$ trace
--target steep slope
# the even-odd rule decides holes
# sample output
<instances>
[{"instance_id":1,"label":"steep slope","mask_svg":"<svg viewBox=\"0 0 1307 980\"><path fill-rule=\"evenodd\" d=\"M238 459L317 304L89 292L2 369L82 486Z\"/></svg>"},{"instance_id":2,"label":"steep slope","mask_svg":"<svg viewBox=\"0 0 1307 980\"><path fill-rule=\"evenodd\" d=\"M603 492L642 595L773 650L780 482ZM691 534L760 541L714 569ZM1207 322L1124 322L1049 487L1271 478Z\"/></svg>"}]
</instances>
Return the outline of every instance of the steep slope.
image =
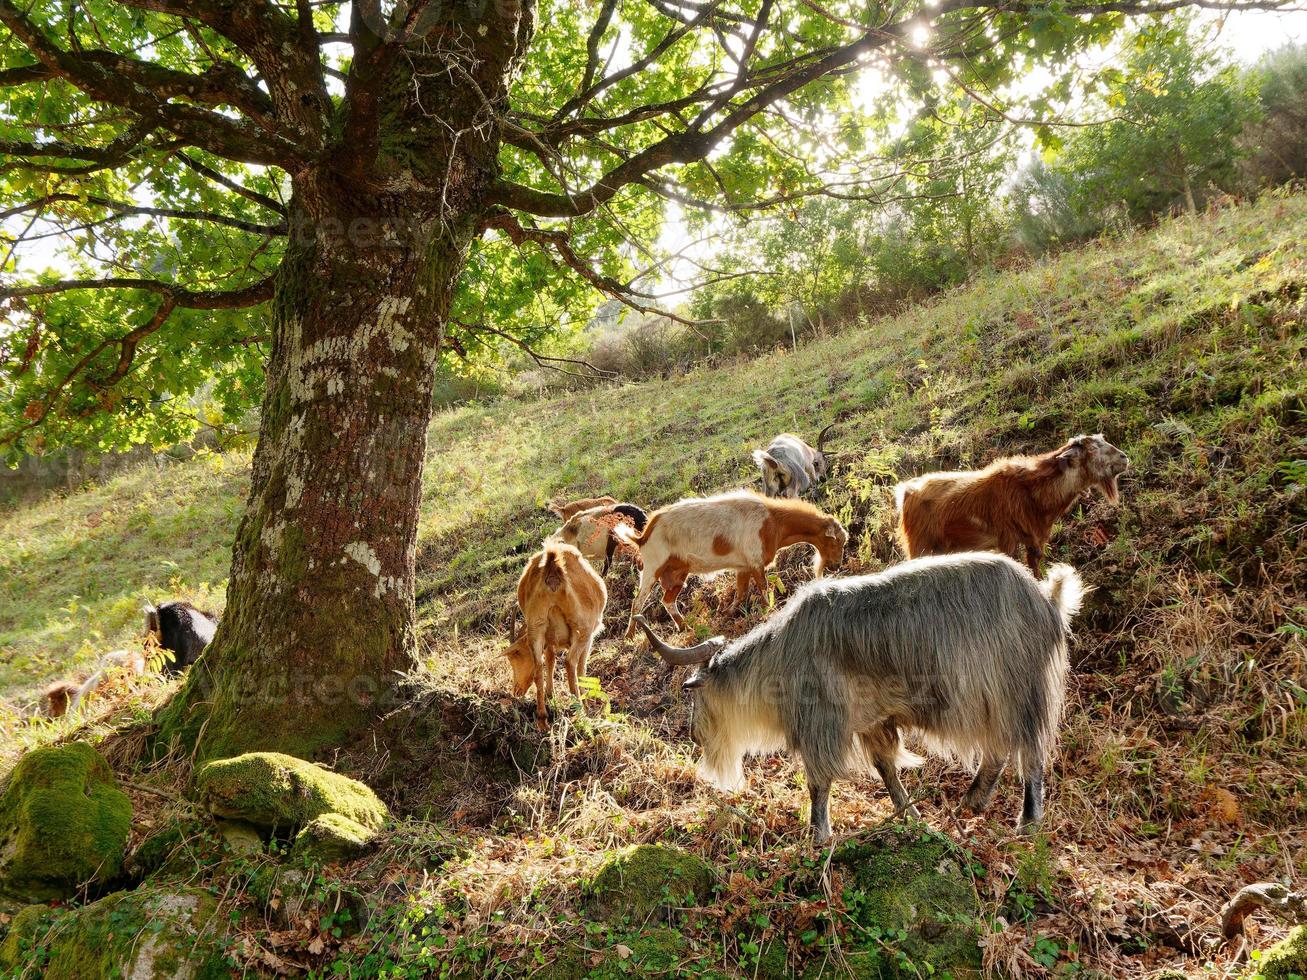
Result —
<instances>
[{"instance_id":1,"label":"steep slope","mask_svg":"<svg viewBox=\"0 0 1307 980\"><path fill-rule=\"evenodd\" d=\"M985 277L929 303L797 349L653 383L460 408L433 420L423 502L419 602L427 664L414 679L414 701L341 761L432 834L459 836L458 856L442 864L443 885L421 901L459 903L439 921L441 934L495 960L555 938L549 915L577 908L579 881L616 845L671 838L719 863L731 897L751 896L764 921L696 922L685 954L748 972L749 954L789 936L791 963L800 961L801 903L755 888L775 859L790 870L803 864L801 773L789 760L767 759L750 766L750 791L725 802L693 781L684 699L661 665L621 636L634 576L624 563L610 576L609 630L592 659L588 716L562 703L553 737L536 740L526 707L507 696L504 624L523 559L556 523L541 507L549 496L608 492L648 507L753 481L747 451L787 428L810 435L838 415L837 466L819 501L852 531L845 574L894 562L890 487L901 477L1049 447L1078 432L1103 432L1133 459L1118 508L1093 495L1058 527L1050 558L1072 562L1096 589L1080 622L1062 753L1052 779L1046 840L1016 844L1008 826L1017 793L1007 780L988 819L958 821L951 810L966 780L956 769L933 762L910 779L928 822L969 845L989 923L986 962L1022 974L1078 964L1121 976L1224 959L1211 916L1239 883L1307 869L1307 565L1302 536L1307 478L1307 195L1270 195L1253 205L1167 222L1156 230ZM244 459L229 457L124 475L101 487L0 516L0 689L20 694L104 649L131 641L140 600L168 593L219 603L227 549L244 490ZM842 784L831 808L837 833L876 827L890 811L879 785ZM693 584L682 601L695 632L740 632L757 618L718 619L713 582ZM780 562L775 602L807 576L805 555L789 554Z\"/></svg>"}]
</instances>

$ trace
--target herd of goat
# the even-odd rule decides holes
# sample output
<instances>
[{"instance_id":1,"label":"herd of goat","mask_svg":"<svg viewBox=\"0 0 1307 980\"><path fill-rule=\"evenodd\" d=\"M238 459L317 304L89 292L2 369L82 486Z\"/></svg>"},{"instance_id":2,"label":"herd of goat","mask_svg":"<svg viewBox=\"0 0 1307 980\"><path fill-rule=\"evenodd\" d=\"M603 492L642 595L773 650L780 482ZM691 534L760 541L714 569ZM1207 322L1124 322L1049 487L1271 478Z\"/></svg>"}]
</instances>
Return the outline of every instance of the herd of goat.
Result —
<instances>
[{"instance_id":1,"label":"herd of goat","mask_svg":"<svg viewBox=\"0 0 1307 980\"><path fill-rule=\"evenodd\" d=\"M1115 503L1129 458L1100 435L1082 435L1043 455L1003 458L978 471L931 473L900 483L895 491L899 541L909 560L878 574L828 580L822 573L840 566L849 535L836 518L800 498L828 475L826 454L787 433L753 454L766 493L744 490L682 500L651 513L608 497L550 504L565 522L530 559L518 583L518 606L525 622L507 650L517 697L536 687L536 726L546 732L555 663L562 652L570 691L576 696L608 602L604 578L586 561L603 559L606 576L617 548L629 548L642 569L625 636L640 628L668 664L695 668L682 687L694 693L690 733L702 752L701 775L725 790L742 786L744 757L786 749L801 756L811 797L811 822L817 841L830 837L829 796L832 781L868 765L877 770L898 812L915 812L898 770L922 761L904 746L904 735L914 735L929 749L968 764L976 772L962 806L979 813L989 803L1002 770L1010 763L1022 779L1024 794L1018 826L1027 830L1042 818L1043 773L1055 740L1068 670L1067 637L1085 588L1073 568L1058 564L1038 578L1053 526L1090 487ZM755 587L766 593L766 570L780 550L801 543L814 548L814 580L799 589L785 607L730 643L721 636L681 649L658 637L641 614L658 584L666 612L679 630L688 626L676 603L688 576L735 572L735 589L723 594L723 611L737 611Z\"/></svg>"},{"instance_id":2,"label":"herd of goat","mask_svg":"<svg viewBox=\"0 0 1307 980\"><path fill-rule=\"evenodd\" d=\"M904 745L904 735L975 770L962 806L979 813L988 803L1003 769L1011 763L1025 788L1018 827L1031 828L1042 816L1043 775L1055 738L1064 694L1070 621L1078 610L1085 587L1072 567L1058 564L1039 577L1052 527L1087 489L1097 488L1113 503L1129 459L1100 435L1080 435L1046 454L1002 458L977 471L931 473L900 483L895 490L899 542L908 560L875 575L823 578L842 564L849 535L837 519L802 499L830 474L822 439L815 447L788 433L753 453L765 493L742 490L679 501L650 513L610 497L553 502L549 508L565 522L528 561L517 585L523 625L506 650L516 697L535 687L535 724L547 732L556 661L562 653L570 693L576 698L608 602L605 578L618 551L632 555L641 572L625 636L640 628L667 664L695 668L682 686L693 693L691 735L702 752L701 775L725 790L741 786L746 755L782 750L797 751L805 766L814 835L822 842L831 835L828 807L831 782L870 765L883 780L897 812L915 813L898 771L922 761ZM688 628L677 602L688 576L734 572L736 586L722 595L723 612L740 610L755 587L766 597L766 571L781 550L802 543L814 548L813 577L784 607L732 642L718 636L682 649L657 637L642 613L658 584L664 608L678 630ZM184 602L146 608L147 645L167 672L177 672L193 663L216 632L216 618ZM83 682L60 681L46 690L49 715L76 710L111 671L147 672L148 654L115 650ZM603 560L602 576L589 564Z\"/></svg>"}]
</instances>

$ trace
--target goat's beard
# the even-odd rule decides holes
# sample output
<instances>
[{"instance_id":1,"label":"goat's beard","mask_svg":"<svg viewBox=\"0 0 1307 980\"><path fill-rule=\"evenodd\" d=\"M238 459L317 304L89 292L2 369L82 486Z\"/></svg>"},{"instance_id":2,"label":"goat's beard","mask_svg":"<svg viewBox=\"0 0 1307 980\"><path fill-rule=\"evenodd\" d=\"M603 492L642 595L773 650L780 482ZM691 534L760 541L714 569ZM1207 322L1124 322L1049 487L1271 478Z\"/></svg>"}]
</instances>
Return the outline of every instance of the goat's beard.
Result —
<instances>
[{"instance_id":1,"label":"goat's beard","mask_svg":"<svg viewBox=\"0 0 1307 980\"><path fill-rule=\"evenodd\" d=\"M698 777L723 792L731 793L739 791L745 784L742 755L738 755L733 758L711 758L706 751L698 768Z\"/></svg>"},{"instance_id":2,"label":"goat's beard","mask_svg":"<svg viewBox=\"0 0 1307 980\"><path fill-rule=\"evenodd\" d=\"M1100 487L1105 497L1109 502L1114 504L1118 503L1120 495L1118 482L1119 478L1119 474L1113 474L1104 478L1100 484Z\"/></svg>"}]
</instances>

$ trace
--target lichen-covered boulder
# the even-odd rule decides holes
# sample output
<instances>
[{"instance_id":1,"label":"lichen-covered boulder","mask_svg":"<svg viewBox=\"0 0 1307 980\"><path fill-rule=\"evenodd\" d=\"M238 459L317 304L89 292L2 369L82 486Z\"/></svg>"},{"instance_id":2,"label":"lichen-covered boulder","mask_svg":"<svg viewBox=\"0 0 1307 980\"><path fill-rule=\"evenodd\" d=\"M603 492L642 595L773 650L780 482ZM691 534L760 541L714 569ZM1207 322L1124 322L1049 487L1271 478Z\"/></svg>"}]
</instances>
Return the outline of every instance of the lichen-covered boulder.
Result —
<instances>
[{"instance_id":1,"label":"lichen-covered boulder","mask_svg":"<svg viewBox=\"0 0 1307 980\"><path fill-rule=\"evenodd\" d=\"M338 814L372 830L378 829L389 816L386 806L365 784L310 762L280 753L256 752L208 763L197 772L196 787L201 801L215 816L245 821L258 827L289 833L295 832L324 814Z\"/></svg>"},{"instance_id":2,"label":"lichen-covered boulder","mask_svg":"<svg viewBox=\"0 0 1307 980\"><path fill-rule=\"evenodd\" d=\"M82 908L57 910L26 924L24 937L14 943L22 965L38 962L44 964L44 980L85 980L92 977L128 977L137 980L227 980L232 973L222 945L224 919L216 914L217 902L210 893L194 888L165 889L143 886L133 891L117 892Z\"/></svg>"},{"instance_id":3,"label":"lichen-covered boulder","mask_svg":"<svg viewBox=\"0 0 1307 980\"><path fill-rule=\"evenodd\" d=\"M946 837L914 828L891 831L871 841L847 843L836 850L832 860L843 886L843 900L853 919L855 948L846 948L847 962L854 976L873 978L914 977L927 974L965 980L981 977L982 953L980 945L982 919L978 896L966 868L964 857Z\"/></svg>"},{"instance_id":4,"label":"lichen-covered boulder","mask_svg":"<svg viewBox=\"0 0 1307 980\"><path fill-rule=\"evenodd\" d=\"M1247 976L1252 980L1290 980L1307 977L1307 926L1296 926L1283 940L1264 951L1254 953L1251 969Z\"/></svg>"},{"instance_id":5,"label":"lichen-covered boulder","mask_svg":"<svg viewBox=\"0 0 1307 980\"><path fill-rule=\"evenodd\" d=\"M590 910L596 917L613 922L625 919L634 922L643 922L657 915L663 917L670 908L697 905L710 895L716 878L713 868L702 859L678 848L664 845L639 845L622 851L602 867L591 885Z\"/></svg>"},{"instance_id":6,"label":"lichen-covered boulder","mask_svg":"<svg viewBox=\"0 0 1307 980\"><path fill-rule=\"evenodd\" d=\"M351 860L365 852L371 844L376 835L375 831L341 814L331 813L318 817L306 824L296 837L291 852L292 859L301 859L318 864L341 863Z\"/></svg>"},{"instance_id":7,"label":"lichen-covered boulder","mask_svg":"<svg viewBox=\"0 0 1307 980\"><path fill-rule=\"evenodd\" d=\"M12 901L39 902L70 897L85 882L111 880L121 869L132 820L132 804L120 789L107 763L93 747L80 741L67 744L35 749L21 759L0 793L0 895Z\"/></svg>"}]
</instances>

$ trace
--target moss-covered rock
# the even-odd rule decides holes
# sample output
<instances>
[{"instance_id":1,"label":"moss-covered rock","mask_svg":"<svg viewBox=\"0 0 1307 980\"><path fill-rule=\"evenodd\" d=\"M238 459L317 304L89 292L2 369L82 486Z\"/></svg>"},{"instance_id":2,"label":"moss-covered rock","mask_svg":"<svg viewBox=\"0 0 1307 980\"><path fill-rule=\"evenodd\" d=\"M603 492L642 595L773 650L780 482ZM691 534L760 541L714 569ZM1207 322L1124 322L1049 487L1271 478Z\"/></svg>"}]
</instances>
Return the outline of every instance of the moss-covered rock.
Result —
<instances>
[{"instance_id":1,"label":"moss-covered rock","mask_svg":"<svg viewBox=\"0 0 1307 980\"><path fill-rule=\"evenodd\" d=\"M1252 980L1307 980L1307 926L1296 926L1283 940L1261 953L1254 953L1254 960L1248 977Z\"/></svg>"},{"instance_id":2,"label":"moss-covered rock","mask_svg":"<svg viewBox=\"0 0 1307 980\"><path fill-rule=\"evenodd\" d=\"M35 961L44 964L44 980L83 980L94 977L129 977L140 980L226 980L232 974L222 946L222 917L215 914L218 905L213 895L195 888L164 889L145 886L132 891L117 892L82 908L60 910L31 924L24 963Z\"/></svg>"},{"instance_id":3,"label":"moss-covered rock","mask_svg":"<svg viewBox=\"0 0 1307 980\"><path fill-rule=\"evenodd\" d=\"M38 902L69 897L85 882L111 880L121 870L132 818L132 804L118 786L112 771L96 750L84 742L35 749L20 760L0 793L0 894L12 900Z\"/></svg>"},{"instance_id":4,"label":"moss-covered rock","mask_svg":"<svg viewBox=\"0 0 1307 980\"><path fill-rule=\"evenodd\" d=\"M351 860L365 852L376 836L376 832L349 818L332 812L318 817L306 824L296 837L291 853L292 858L320 864L339 863Z\"/></svg>"},{"instance_id":5,"label":"moss-covered rock","mask_svg":"<svg viewBox=\"0 0 1307 980\"><path fill-rule=\"evenodd\" d=\"M534 977L552 980L616 980L623 977L661 977L690 975L712 977L720 975L700 963L687 970L691 954L689 943L680 931L664 927L645 927L635 931L614 930L600 937L592 937L580 943L564 945L553 959L530 974Z\"/></svg>"},{"instance_id":6,"label":"moss-covered rock","mask_svg":"<svg viewBox=\"0 0 1307 980\"><path fill-rule=\"evenodd\" d=\"M592 914L601 919L612 922L627 920L641 923L656 915L664 916L672 908L696 905L710 895L716 877L712 867L701 858L674 847L662 845L639 845L622 851L602 867L592 883L589 907Z\"/></svg>"},{"instance_id":7,"label":"moss-covered rock","mask_svg":"<svg viewBox=\"0 0 1307 980\"><path fill-rule=\"evenodd\" d=\"M196 777L196 787L201 801L215 816L242 820L259 827L292 834L323 814L339 814L371 830L379 828L389 816L386 806L365 784L301 759L279 753L256 752L211 762L201 768Z\"/></svg>"},{"instance_id":8,"label":"moss-covered rock","mask_svg":"<svg viewBox=\"0 0 1307 980\"><path fill-rule=\"evenodd\" d=\"M17 971L36 960L39 940L54 912L49 906L33 904L24 907L15 914L0 946L0 972Z\"/></svg>"},{"instance_id":9,"label":"moss-covered rock","mask_svg":"<svg viewBox=\"0 0 1307 980\"><path fill-rule=\"evenodd\" d=\"M964 858L953 843L938 834L913 828L897 830L866 842L853 842L836 849L832 863L843 875L843 899L853 921L856 949L846 950L848 965L857 978L893 978L929 975L965 980L981 977L981 916L978 896L966 869Z\"/></svg>"},{"instance_id":10,"label":"moss-covered rock","mask_svg":"<svg viewBox=\"0 0 1307 980\"><path fill-rule=\"evenodd\" d=\"M229 857L236 858L257 856L264 852L264 840L258 829L253 825L241 820L223 820L218 823L218 833L223 843L223 850Z\"/></svg>"}]
</instances>

